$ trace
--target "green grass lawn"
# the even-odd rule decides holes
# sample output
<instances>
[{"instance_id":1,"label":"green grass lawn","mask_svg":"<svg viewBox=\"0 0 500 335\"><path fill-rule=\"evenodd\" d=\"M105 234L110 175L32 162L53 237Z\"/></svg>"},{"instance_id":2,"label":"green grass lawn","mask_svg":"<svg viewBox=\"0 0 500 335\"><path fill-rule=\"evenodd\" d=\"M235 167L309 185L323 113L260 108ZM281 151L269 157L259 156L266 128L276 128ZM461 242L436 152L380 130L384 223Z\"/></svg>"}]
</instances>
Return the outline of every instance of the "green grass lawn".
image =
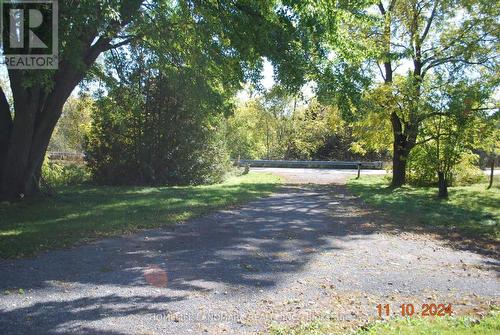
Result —
<instances>
[{"instance_id":1,"label":"green grass lawn","mask_svg":"<svg viewBox=\"0 0 500 335\"><path fill-rule=\"evenodd\" d=\"M383 177L366 176L358 180L350 180L347 187L356 195L360 197L368 204L388 214L401 224L410 225L416 225L443 228L448 232L454 231L463 236L493 240L498 240L499 236L500 216L500 188L496 187L486 191L486 184L478 184L470 186L453 187L449 188L449 200L441 200L437 198L437 188L426 187L416 188L407 186L394 190L389 189L387 180Z\"/></svg>"},{"instance_id":2,"label":"green grass lawn","mask_svg":"<svg viewBox=\"0 0 500 335\"><path fill-rule=\"evenodd\" d=\"M346 330L339 324L333 321L323 322L315 322L298 326L293 328L279 327L272 328L270 334L273 335L339 335L344 334L367 335L472 335L493 335L500 334L500 314L493 313L488 316L480 320L474 319L469 317L447 318L438 318L432 319L426 318L398 319L388 321L373 323L367 326L351 330Z\"/></svg>"},{"instance_id":3,"label":"green grass lawn","mask_svg":"<svg viewBox=\"0 0 500 335\"><path fill-rule=\"evenodd\" d=\"M233 177L221 184L204 186L166 187L107 187L85 186L60 188L55 196L9 204L5 203L0 204L0 258L17 257L32 255L42 250L65 247L94 238L132 232L138 229L156 227L173 224L216 209L238 204L254 198L270 194L280 181L278 177L269 174L251 173L240 177Z\"/></svg>"},{"instance_id":4,"label":"green grass lawn","mask_svg":"<svg viewBox=\"0 0 500 335\"><path fill-rule=\"evenodd\" d=\"M386 323L379 323L359 331L357 335L374 335L378 334L397 335L401 335L405 334L412 335L471 335L475 334L480 335L494 335L500 333L500 314L495 314L487 317L479 321L468 317L455 318L417 319L406 319L398 320Z\"/></svg>"}]
</instances>

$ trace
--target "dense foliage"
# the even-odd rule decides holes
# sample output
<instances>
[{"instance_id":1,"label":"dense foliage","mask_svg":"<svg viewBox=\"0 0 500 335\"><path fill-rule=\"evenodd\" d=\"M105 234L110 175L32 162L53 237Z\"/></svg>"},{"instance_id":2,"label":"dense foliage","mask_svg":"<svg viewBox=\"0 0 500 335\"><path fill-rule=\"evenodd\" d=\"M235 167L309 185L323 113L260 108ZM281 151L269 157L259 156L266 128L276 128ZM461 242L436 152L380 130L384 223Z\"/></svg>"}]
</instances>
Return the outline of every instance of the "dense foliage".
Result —
<instances>
[{"instance_id":1,"label":"dense foliage","mask_svg":"<svg viewBox=\"0 0 500 335\"><path fill-rule=\"evenodd\" d=\"M63 108L62 114L55 128L50 141L48 149L49 152L66 152L79 153L83 152L86 135L89 135L92 111L95 107L93 98L85 95L79 97L70 97Z\"/></svg>"},{"instance_id":2,"label":"dense foliage","mask_svg":"<svg viewBox=\"0 0 500 335\"><path fill-rule=\"evenodd\" d=\"M343 119L341 111L334 106L321 104L316 98L306 101L298 97L285 94L279 87L275 88L261 97L242 102L228 120L227 135L228 148L232 158L251 159L320 160L368 160L389 158L387 147L360 149L358 144L363 138L359 131L360 125L349 123Z\"/></svg>"},{"instance_id":3,"label":"dense foliage","mask_svg":"<svg viewBox=\"0 0 500 335\"><path fill-rule=\"evenodd\" d=\"M484 82L460 81L451 84L448 79L443 82L441 78L435 77L432 86L440 86L440 90L430 90L426 96L426 106L430 111L428 115L422 122L419 133L417 145L410 157L411 166L410 171L415 171L419 183L430 183L436 180L436 175L441 197L447 197L447 186L454 182L466 183L476 182L483 176L478 166L478 155L474 153L474 148L481 148L481 143L491 136L492 125L488 123L490 114L488 108L482 108L493 94L491 86Z\"/></svg>"},{"instance_id":4,"label":"dense foliage","mask_svg":"<svg viewBox=\"0 0 500 335\"><path fill-rule=\"evenodd\" d=\"M140 44L155 51L159 61L174 68L186 67L194 70L193 64L204 70L205 80L223 77L229 86L239 86L242 81L258 78L263 56L269 57L280 68L281 78L291 86L298 86L302 81L302 69L306 63L307 55L300 47L302 38L293 23L294 14L279 7L275 1L240 1L108 0L84 0L80 1L60 1L58 26L59 34L59 45L58 70L22 71L8 69L10 87L1 86L0 94L0 199L16 199L35 194L39 191L42 164L54 129L61 115L64 104L79 83L87 77L101 55L131 44ZM37 34L48 36L51 32L49 25L44 25ZM22 2L13 4L23 10L27 10L28 3ZM12 92L13 101L9 102L7 98L9 87ZM26 47L24 52L31 54L38 52ZM14 51L4 47L3 52Z\"/></svg>"},{"instance_id":5,"label":"dense foliage","mask_svg":"<svg viewBox=\"0 0 500 335\"><path fill-rule=\"evenodd\" d=\"M120 80L114 80L107 76L106 89L98 98L86 150L86 160L96 182L106 184L145 184L152 185L212 183L221 181L229 165L222 128L224 112L228 110L224 94L215 90L213 86L214 82L207 80L197 72L192 72L189 68L179 69L163 67L159 69L150 64L156 60L147 59L142 54L131 59L123 55L117 55L107 60L108 70L115 63L113 70L119 73Z\"/></svg>"},{"instance_id":6,"label":"dense foliage","mask_svg":"<svg viewBox=\"0 0 500 335\"><path fill-rule=\"evenodd\" d=\"M392 136L390 143L393 154L393 170L392 187L399 187L405 183L408 159L412 151L418 144L418 139L424 122L435 115L435 111L429 108L427 98L429 77L440 75L444 84L454 83L459 77L471 80L480 76L483 81L496 80L498 70L499 24L497 19L499 12L498 6L492 6L491 2L482 0L468 1L426 0L418 1L384 0L380 1L358 1L351 4L350 9L337 8L338 2L318 2L312 9L306 6L308 12L313 11L317 19L314 24L323 28L317 36L326 56L314 58L314 76L322 97L327 97L344 111L345 115L354 118L372 117L374 111L380 112L390 125ZM432 80L433 91L440 91L442 87ZM370 97L373 108L366 109L366 97ZM335 24L326 18L337 12ZM305 22L311 22L310 16L303 15ZM371 145L369 141L362 141L358 144Z\"/></svg>"},{"instance_id":7,"label":"dense foliage","mask_svg":"<svg viewBox=\"0 0 500 335\"><path fill-rule=\"evenodd\" d=\"M46 158L42 166L41 186L44 191L51 193L55 187L81 185L89 182L91 177L89 171L86 166L81 164L62 161L52 161Z\"/></svg>"}]
</instances>

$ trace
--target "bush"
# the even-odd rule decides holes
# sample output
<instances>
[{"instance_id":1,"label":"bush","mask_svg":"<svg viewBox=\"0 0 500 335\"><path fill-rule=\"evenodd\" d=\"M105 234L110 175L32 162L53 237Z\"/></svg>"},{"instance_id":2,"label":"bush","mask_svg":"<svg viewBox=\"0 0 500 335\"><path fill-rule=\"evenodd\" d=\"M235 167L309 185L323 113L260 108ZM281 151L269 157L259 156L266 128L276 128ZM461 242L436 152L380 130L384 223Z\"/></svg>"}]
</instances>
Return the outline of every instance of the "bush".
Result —
<instances>
[{"instance_id":1,"label":"bush","mask_svg":"<svg viewBox=\"0 0 500 335\"><path fill-rule=\"evenodd\" d=\"M90 173L85 165L71 164L63 165L62 176L62 181L65 185L69 186L74 185L79 185L84 183L90 180Z\"/></svg>"},{"instance_id":2,"label":"bush","mask_svg":"<svg viewBox=\"0 0 500 335\"><path fill-rule=\"evenodd\" d=\"M408 159L407 167L408 171L407 175L408 183L415 186L431 186L437 184L437 172L434 164L429 164L429 160L431 160L434 153L424 150L424 148L417 146L412 150Z\"/></svg>"},{"instance_id":3,"label":"bush","mask_svg":"<svg viewBox=\"0 0 500 335\"><path fill-rule=\"evenodd\" d=\"M482 182L486 180L486 177L483 172L479 167L479 156L475 154L471 153L465 153L462 157L459 163L453 168L452 173L452 184L458 186L466 185L470 185Z\"/></svg>"},{"instance_id":4,"label":"bush","mask_svg":"<svg viewBox=\"0 0 500 335\"><path fill-rule=\"evenodd\" d=\"M50 161L46 156L43 163L41 173L41 179L42 187L52 187L59 186L62 182L62 177L63 165L55 162Z\"/></svg>"},{"instance_id":5,"label":"bush","mask_svg":"<svg viewBox=\"0 0 500 335\"><path fill-rule=\"evenodd\" d=\"M244 175L248 174L250 170L250 168L249 164L245 164L243 174Z\"/></svg>"},{"instance_id":6,"label":"bush","mask_svg":"<svg viewBox=\"0 0 500 335\"><path fill-rule=\"evenodd\" d=\"M42 184L42 188L48 188L62 186L70 186L83 184L90 180L90 174L86 166L72 163L70 164L64 164L64 162L58 161L51 161L46 157L42 166L42 176L41 180Z\"/></svg>"},{"instance_id":7,"label":"bush","mask_svg":"<svg viewBox=\"0 0 500 335\"><path fill-rule=\"evenodd\" d=\"M416 146L411 152L408 163L408 183L415 186L434 186L438 183L437 173L434 162L436 152L430 148L425 148ZM460 185L469 185L481 182L485 180L485 177L478 165L479 156L470 152L464 152L459 162L451 169L451 178L449 181L451 185L459 186Z\"/></svg>"}]
</instances>

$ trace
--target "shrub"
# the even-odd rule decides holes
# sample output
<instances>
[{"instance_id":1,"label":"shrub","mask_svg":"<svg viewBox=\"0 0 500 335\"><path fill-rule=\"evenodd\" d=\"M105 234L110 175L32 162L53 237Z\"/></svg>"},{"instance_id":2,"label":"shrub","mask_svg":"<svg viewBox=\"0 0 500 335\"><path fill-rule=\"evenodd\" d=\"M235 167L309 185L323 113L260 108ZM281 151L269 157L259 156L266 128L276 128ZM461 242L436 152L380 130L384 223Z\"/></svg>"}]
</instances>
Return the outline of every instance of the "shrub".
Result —
<instances>
[{"instance_id":1,"label":"shrub","mask_svg":"<svg viewBox=\"0 0 500 335\"><path fill-rule=\"evenodd\" d=\"M434 164L429 164L429 160L433 160L432 156L436 153L430 152L423 147L417 145L411 152L408 159L407 169L408 169L407 179L409 184L416 186L429 186L437 184L437 172Z\"/></svg>"},{"instance_id":2,"label":"shrub","mask_svg":"<svg viewBox=\"0 0 500 335\"><path fill-rule=\"evenodd\" d=\"M451 181L453 185L469 185L474 184L485 181L486 177L483 172L479 167L479 156L475 154L468 152L463 154L459 162L452 170L452 179Z\"/></svg>"},{"instance_id":3,"label":"shrub","mask_svg":"<svg viewBox=\"0 0 500 335\"><path fill-rule=\"evenodd\" d=\"M436 154L432 148L426 147L427 148L417 146L411 152L408 163L408 183L415 186L432 186L436 185L438 180L435 165L432 160L433 160ZM478 165L479 156L467 151L462 154L458 163L451 169L451 175L450 184L455 186L462 185L469 185L484 181L485 177Z\"/></svg>"},{"instance_id":4,"label":"shrub","mask_svg":"<svg viewBox=\"0 0 500 335\"><path fill-rule=\"evenodd\" d=\"M42 188L48 188L62 186L70 186L83 184L90 180L90 173L85 165L71 163L70 165L60 161L51 161L46 157L42 166L42 179L41 177Z\"/></svg>"},{"instance_id":5,"label":"shrub","mask_svg":"<svg viewBox=\"0 0 500 335\"><path fill-rule=\"evenodd\" d=\"M249 164L245 164L244 168L243 175L245 175L249 173L250 168Z\"/></svg>"},{"instance_id":6,"label":"shrub","mask_svg":"<svg viewBox=\"0 0 500 335\"><path fill-rule=\"evenodd\" d=\"M73 164L63 165L62 176L62 181L65 185L69 186L74 185L79 185L84 183L90 180L90 173L85 165Z\"/></svg>"},{"instance_id":7,"label":"shrub","mask_svg":"<svg viewBox=\"0 0 500 335\"><path fill-rule=\"evenodd\" d=\"M46 156L43 163L41 173L41 179L42 187L52 187L59 186L62 181L62 177L63 165L55 162L50 161Z\"/></svg>"}]
</instances>

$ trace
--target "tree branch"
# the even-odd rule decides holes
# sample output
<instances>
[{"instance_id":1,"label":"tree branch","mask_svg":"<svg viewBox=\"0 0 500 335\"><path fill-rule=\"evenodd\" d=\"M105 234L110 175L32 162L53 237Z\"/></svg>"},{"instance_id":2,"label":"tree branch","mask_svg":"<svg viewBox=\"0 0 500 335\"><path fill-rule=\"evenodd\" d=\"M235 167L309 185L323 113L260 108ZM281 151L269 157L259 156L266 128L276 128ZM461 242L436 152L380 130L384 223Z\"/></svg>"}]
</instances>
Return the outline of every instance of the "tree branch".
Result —
<instances>
[{"instance_id":1,"label":"tree branch","mask_svg":"<svg viewBox=\"0 0 500 335\"><path fill-rule=\"evenodd\" d=\"M426 38L428 34L434 18L436 14L439 1L437 0L436 0L433 7L430 17L428 18L426 26L422 35L420 38L420 42L423 42Z\"/></svg>"},{"instance_id":2,"label":"tree branch","mask_svg":"<svg viewBox=\"0 0 500 335\"><path fill-rule=\"evenodd\" d=\"M139 38L136 36L134 36L115 44L112 44L110 43L108 50L115 49L128 44L133 41L133 40Z\"/></svg>"},{"instance_id":3,"label":"tree branch","mask_svg":"<svg viewBox=\"0 0 500 335\"><path fill-rule=\"evenodd\" d=\"M380 12L384 17L386 13L386 11L384 7L382 2L380 1L377 5L380 11Z\"/></svg>"},{"instance_id":4,"label":"tree branch","mask_svg":"<svg viewBox=\"0 0 500 335\"><path fill-rule=\"evenodd\" d=\"M376 63L382 77L385 83L386 79L386 76L385 76L383 71L378 61Z\"/></svg>"}]
</instances>

